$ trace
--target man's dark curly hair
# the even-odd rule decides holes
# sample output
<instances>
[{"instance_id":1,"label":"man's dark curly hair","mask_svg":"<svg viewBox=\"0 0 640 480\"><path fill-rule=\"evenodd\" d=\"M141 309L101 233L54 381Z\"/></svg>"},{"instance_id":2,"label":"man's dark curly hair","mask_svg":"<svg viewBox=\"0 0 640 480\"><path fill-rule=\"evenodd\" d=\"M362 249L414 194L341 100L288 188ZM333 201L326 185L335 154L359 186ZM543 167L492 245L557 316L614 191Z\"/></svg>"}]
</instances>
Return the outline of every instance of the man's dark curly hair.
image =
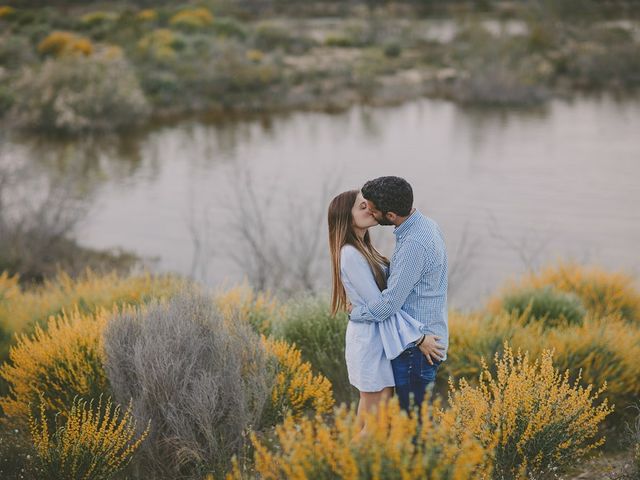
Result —
<instances>
[{"instance_id":1,"label":"man's dark curly hair","mask_svg":"<svg viewBox=\"0 0 640 480\"><path fill-rule=\"evenodd\" d=\"M413 194L411 185L405 179L394 176L383 176L369 181L365 183L361 190L364 198L372 202L378 210L384 214L392 212L400 216L408 216L411 211L413 203Z\"/></svg>"}]
</instances>

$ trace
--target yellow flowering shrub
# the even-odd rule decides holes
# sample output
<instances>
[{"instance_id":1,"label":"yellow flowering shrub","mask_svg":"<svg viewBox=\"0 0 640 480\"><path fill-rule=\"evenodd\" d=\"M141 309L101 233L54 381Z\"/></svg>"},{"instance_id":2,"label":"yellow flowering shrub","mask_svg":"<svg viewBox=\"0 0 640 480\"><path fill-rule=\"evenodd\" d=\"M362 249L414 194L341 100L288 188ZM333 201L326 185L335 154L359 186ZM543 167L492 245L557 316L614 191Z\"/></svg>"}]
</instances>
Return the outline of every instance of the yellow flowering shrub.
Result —
<instances>
[{"instance_id":1,"label":"yellow flowering shrub","mask_svg":"<svg viewBox=\"0 0 640 480\"><path fill-rule=\"evenodd\" d=\"M62 272L54 279L45 281L42 286L21 291L16 277L9 277L7 273L0 274L0 324L9 331L20 332L36 323L46 321L50 316L59 314L64 310L70 310L76 306L82 312L88 313L102 306L109 308L113 305L133 305L145 303L154 298L162 298L178 290L184 285L184 281L172 275L153 275L149 273L121 278L117 273L99 274L88 270L81 277L74 279Z\"/></svg>"},{"instance_id":2,"label":"yellow flowering shrub","mask_svg":"<svg viewBox=\"0 0 640 480\"><path fill-rule=\"evenodd\" d=\"M12 276L6 271L0 273L0 302L6 303L10 302L14 299L19 296L21 292L20 287L18 282L20 278L16 275Z\"/></svg>"},{"instance_id":3,"label":"yellow flowering shrub","mask_svg":"<svg viewBox=\"0 0 640 480\"><path fill-rule=\"evenodd\" d=\"M226 319L233 319L238 318L248 321L257 332L265 334L270 333L274 322L285 315L285 306L280 303L277 299L268 292L256 292L245 282L244 284L222 291L217 292L215 296L215 303Z\"/></svg>"},{"instance_id":4,"label":"yellow flowering shrub","mask_svg":"<svg viewBox=\"0 0 640 480\"><path fill-rule=\"evenodd\" d=\"M9 6L0 6L0 19L4 18L8 18L12 16L15 12L15 9Z\"/></svg>"},{"instance_id":5,"label":"yellow flowering shrub","mask_svg":"<svg viewBox=\"0 0 640 480\"><path fill-rule=\"evenodd\" d=\"M15 299L21 295L20 289L17 276L10 276L6 271L0 274L0 364L4 358L5 360L13 335L13 331L7 323L3 320L1 312L9 305L11 305Z\"/></svg>"},{"instance_id":6,"label":"yellow flowering shrub","mask_svg":"<svg viewBox=\"0 0 640 480\"><path fill-rule=\"evenodd\" d=\"M68 410L75 396L89 398L96 397L107 391L108 382L103 367L102 333L110 313L105 309L101 309L94 315L81 314L76 307L71 313L49 318L46 330L38 325L32 335L20 335L15 346L11 347L9 354L11 360L0 367L0 377L9 385L9 393L0 399L0 406L7 417L17 424L25 424L29 416L31 405L36 404L42 393L44 397L43 407L49 413Z\"/></svg>"},{"instance_id":7,"label":"yellow flowering shrub","mask_svg":"<svg viewBox=\"0 0 640 480\"><path fill-rule=\"evenodd\" d=\"M118 14L114 12L99 11L95 11L83 15L80 19L81 23L88 25L95 25L108 22L115 22L118 18Z\"/></svg>"},{"instance_id":8,"label":"yellow flowering shrub","mask_svg":"<svg viewBox=\"0 0 640 480\"><path fill-rule=\"evenodd\" d=\"M151 9L146 9L139 11L136 15L136 20L143 22L151 22L157 20L158 16L157 12L155 10Z\"/></svg>"},{"instance_id":9,"label":"yellow flowering shrub","mask_svg":"<svg viewBox=\"0 0 640 480\"><path fill-rule=\"evenodd\" d=\"M257 63L258 63L262 61L264 57L264 53L260 50L255 49L251 49L246 52L246 56L247 60Z\"/></svg>"},{"instance_id":10,"label":"yellow flowering shrub","mask_svg":"<svg viewBox=\"0 0 640 480\"><path fill-rule=\"evenodd\" d=\"M514 314L502 313L495 316L486 316L479 313L466 314L453 310L448 315L450 335L447 361L443 362L439 368L438 379L445 379L451 376L457 379L464 377L469 378L477 378L480 373L482 358L491 358L502 346L505 339L511 340L518 328L518 317ZM523 327L529 329L535 328L538 326L534 324ZM446 394L446 384L444 390Z\"/></svg>"},{"instance_id":11,"label":"yellow flowering shrub","mask_svg":"<svg viewBox=\"0 0 640 480\"><path fill-rule=\"evenodd\" d=\"M514 353L505 341L503 356L495 355L496 375L492 374L484 360L478 387L473 387L463 378L457 386L450 380L449 409L440 413L440 419L447 430L454 432L462 440L470 431L494 457L494 478L530 478L556 467L571 465L586 454L604 443L604 438L597 438L600 425L613 410L606 398L600 402L600 397L606 388L606 383L594 393L592 384L586 387L581 386L579 376L572 385L569 381L569 370L562 374L554 367L552 350L545 350L540 358L531 363L528 354Z\"/></svg>"},{"instance_id":12,"label":"yellow flowering shrub","mask_svg":"<svg viewBox=\"0 0 640 480\"><path fill-rule=\"evenodd\" d=\"M554 349L554 364L561 370L569 369L573 372L580 370L583 384L608 385L607 396L617 407L618 413L614 418L618 419L632 403L640 397L640 338L640 328L629 324L617 316L601 318L588 318L583 325L562 329L551 330L541 338L535 338L531 331L518 331L513 344L538 356L543 348Z\"/></svg>"},{"instance_id":13,"label":"yellow flowering shrub","mask_svg":"<svg viewBox=\"0 0 640 480\"><path fill-rule=\"evenodd\" d=\"M320 415L310 418L296 419L290 415L276 429L276 447L270 447L253 433L255 475L246 474L234 461L234 467L226 480L236 480L246 478L258 478L266 480L285 479L315 480L340 478L349 479L397 479L420 478L429 480L490 478L491 470L489 459L479 442L469 435L460 443L439 423L434 422L432 412L425 401L422 411L415 415L409 416L399 408L398 401L394 398L387 404L382 404L377 412L365 415L369 435L355 439L360 427L353 409L348 409L343 405L335 411L333 419L329 422Z\"/></svg>"},{"instance_id":14,"label":"yellow flowering shrub","mask_svg":"<svg viewBox=\"0 0 640 480\"><path fill-rule=\"evenodd\" d=\"M169 21L170 25L190 29L196 29L206 27L212 24L214 19L212 13L207 8L201 7L202 8L186 9L182 10L171 17Z\"/></svg>"},{"instance_id":15,"label":"yellow flowering shrub","mask_svg":"<svg viewBox=\"0 0 640 480\"><path fill-rule=\"evenodd\" d=\"M440 367L438 388L443 394L447 387L441 382L450 376L455 380L465 377L472 380L478 378L482 369L481 358L492 358L496 352L502 351L502 344L506 339L514 349L527 350L532 357L539 357L545 349L553 349L555 366L563 371L570 369L574 379L580 370L583 385L608 383L607 398L617 406L616 412L607 418L610 424L619 423L629 411L626 407L633 404L640 396L640 361L640 328L623 320L618 316L599 318L586 317L582 324L559 328L546 329L539 323L522 324L516 315L504 313L491 317L474 314L467 315L451 312L449 318L451 335L448 359Z\"/></svg>"},{"instance_id":16,"label":"yellow flowering shrub","mask_svg":"<svg viewBox=\"0 0 640 480\"><path fill-rule=\"evenodd\" d=\"M271 396L271 407L267 416L277 421L290 413L296 418L302 417L307 411L311 410L319 414L329 413L334 403L331 384L327 378L320 374L314 375L310 363L301 361L301 352L294 345L290 345L286 341L272 339L262 336L262 342L268 353L274 356L277 361L276 376Z\"/></svg>"},{"instance_id":17,"label":"yellow flowering shrub","mask_svg":"<svg viewBox=\"0 0 640 480\"><path fill-rule=\"evenodd\" d=\"M174 45L177 40L176 34L169 29L161 28L153 31L142 37L138 43L138 49L141 53L157 60L167 60L175 58L176 54L174 47Z\"/></svg>"},{"instance_id":18,"label":"yellow flowering shrub","mask_svg":"<svg viewBox=\"0 0 640 480\"><path fill-rule=\"evenodd\" d=\"M43 478L55 478L93 480L107 479L127 465L149 431L149 425L141 435L136 435L135 421L131 412L131 406L124 412L120 412L120 406L113 407L110 398L104 406L100 396L97 407L93 409L93 400L87 404L85 400L75 399L69 410L62 415L64 422L59 422L59 415L55 417L55 428L53 432L49 432L49 422L43 401L40 407L40 416L37 420L33 414L29 416L30 431Z\"/></svg>"},{"instance_id":19,"label":"yellow flowering shrub","mask_svg":"<svg viewBox=\"0 0 640 480\"><path fill-rule=\"evenodd\" d=\"M99 49L99 54L109 61L116 61L120 60L124 58L124 54L123 50L120 46L111 44L105 44Z\"/></svg>"},{"instance_id":20,"label":"yellow flowering shrub","mask_svg":"<svg viewBox=\"0 0 640 480\"><path fill-rule=\"evenodd\" d=\"M595 267L588 268L572 263L561 263L556 266L550 266L538 272L525 277L519 284L510 286L500 296L493 299L489 304L489 310L495 313L502 308L501 300L507 294L524 289L539 289L550 286L563 292L573 293L578 296L587 310L594 316L604 316L614 314L619 314L628 321L640 321L640 293L635 285L632 277L622 273L611 273Z\"/></svg>"},{"instance_id":21,"label":"yellow flowering shrub","mask_svg":"<svg viewBox=\"0 0 640 480\"><path fill-rule=\"evenodd\" d=\"M38 44L38 51L42 54L57 57L68 55L78 54L87 56L92 54L94 48L92 43L88 38L80 36L72 32L64 31L53 31Z\"/></svg>"}]
</instances>

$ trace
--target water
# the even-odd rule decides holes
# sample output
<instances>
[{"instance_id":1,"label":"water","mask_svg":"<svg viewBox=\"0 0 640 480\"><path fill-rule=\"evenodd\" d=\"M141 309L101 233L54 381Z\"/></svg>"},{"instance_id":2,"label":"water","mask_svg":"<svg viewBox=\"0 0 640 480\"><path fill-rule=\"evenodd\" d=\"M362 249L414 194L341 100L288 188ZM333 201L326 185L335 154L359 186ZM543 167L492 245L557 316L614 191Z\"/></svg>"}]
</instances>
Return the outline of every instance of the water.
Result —
<instances>
[{"instance_id":1,"label":"water","mask_svg":"<svg viewBox=\"0 0 640 480\"><path fill-rule=\"evenodd\" d=\"M75 231L80 244L100 248L124 247L146 257L156 257L156 271L175 271L211 285L239 282L256 264L246 245L243 229L257 236L267 255L291 267L289 272L270 269L266 274L283 283L294 268L307 267L306 278L318 291L329 288L325 215L328 198L348 188L358 188L366 179L391 174L406 177L414 187L417 207L440 224L446 236L452 267L452 303L461 307L476 307L509 278L559 259L570 259L639 274L640 230L640 99L617 100L607 96L566 102L557 99L542 110L498 112L463 109L449 102L424 99L392 108L357 107L343 114L303 113L260 118L219 121L192 120L153 128L126 136L61 142L41 139L10 138L2 146L2 158L33 163L48 175L80 173L79 186L86 191L90 213ZM394 240L389 227L376 227L375 242L388 253Z\"/></svg>"}]
</instances>

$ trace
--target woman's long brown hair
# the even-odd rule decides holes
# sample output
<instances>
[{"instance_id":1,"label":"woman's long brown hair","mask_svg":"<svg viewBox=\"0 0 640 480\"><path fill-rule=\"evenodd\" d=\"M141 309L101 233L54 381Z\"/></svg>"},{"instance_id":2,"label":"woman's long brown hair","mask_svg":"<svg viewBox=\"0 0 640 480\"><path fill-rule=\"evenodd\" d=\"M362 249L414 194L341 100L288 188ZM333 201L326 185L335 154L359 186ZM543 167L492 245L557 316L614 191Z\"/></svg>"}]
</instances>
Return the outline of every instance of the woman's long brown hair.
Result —
<instances>
[{"instance_id":1,"label":"woman's long brown hair","mask_svg":"<svg viewBox=\"0 0 640 480\"><path fill-rule=\"evenodd\" d=\"M358 194L358 190L352 190L340 194L333 199L329 205L328 214L329 246L332 265L332 288L331 311L334 316L339 310L346 310L347 300L345 289L341 279L340 268L341 250L343 246L348 244L354 246L366 259L373 273L376 283L381 291L386 288L386 276L380 264L389 265L389 261L372 246L368 230L361 241L357 236L353 228L352 210Z\"/></svg>"}]
</instances>

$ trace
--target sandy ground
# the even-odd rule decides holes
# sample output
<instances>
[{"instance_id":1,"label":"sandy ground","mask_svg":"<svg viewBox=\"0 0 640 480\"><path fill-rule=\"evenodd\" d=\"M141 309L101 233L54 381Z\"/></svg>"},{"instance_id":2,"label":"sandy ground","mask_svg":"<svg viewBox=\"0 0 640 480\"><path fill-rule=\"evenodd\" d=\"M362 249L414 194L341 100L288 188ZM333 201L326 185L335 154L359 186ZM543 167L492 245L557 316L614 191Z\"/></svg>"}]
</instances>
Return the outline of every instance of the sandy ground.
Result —
<instances>
[{"instance_id":1,"label":"sandy ground","mask_svg":"<svg viewBox=\"0 0 640 480\"><path fill-rule=\"evenodd\" d=\"M629 451L619 453L604 455L591 459L578 469L558 477L561 480L635 480L640 479L640 472L636 471L633 461L632 453Z\"/></svg>"}]
</instances>

